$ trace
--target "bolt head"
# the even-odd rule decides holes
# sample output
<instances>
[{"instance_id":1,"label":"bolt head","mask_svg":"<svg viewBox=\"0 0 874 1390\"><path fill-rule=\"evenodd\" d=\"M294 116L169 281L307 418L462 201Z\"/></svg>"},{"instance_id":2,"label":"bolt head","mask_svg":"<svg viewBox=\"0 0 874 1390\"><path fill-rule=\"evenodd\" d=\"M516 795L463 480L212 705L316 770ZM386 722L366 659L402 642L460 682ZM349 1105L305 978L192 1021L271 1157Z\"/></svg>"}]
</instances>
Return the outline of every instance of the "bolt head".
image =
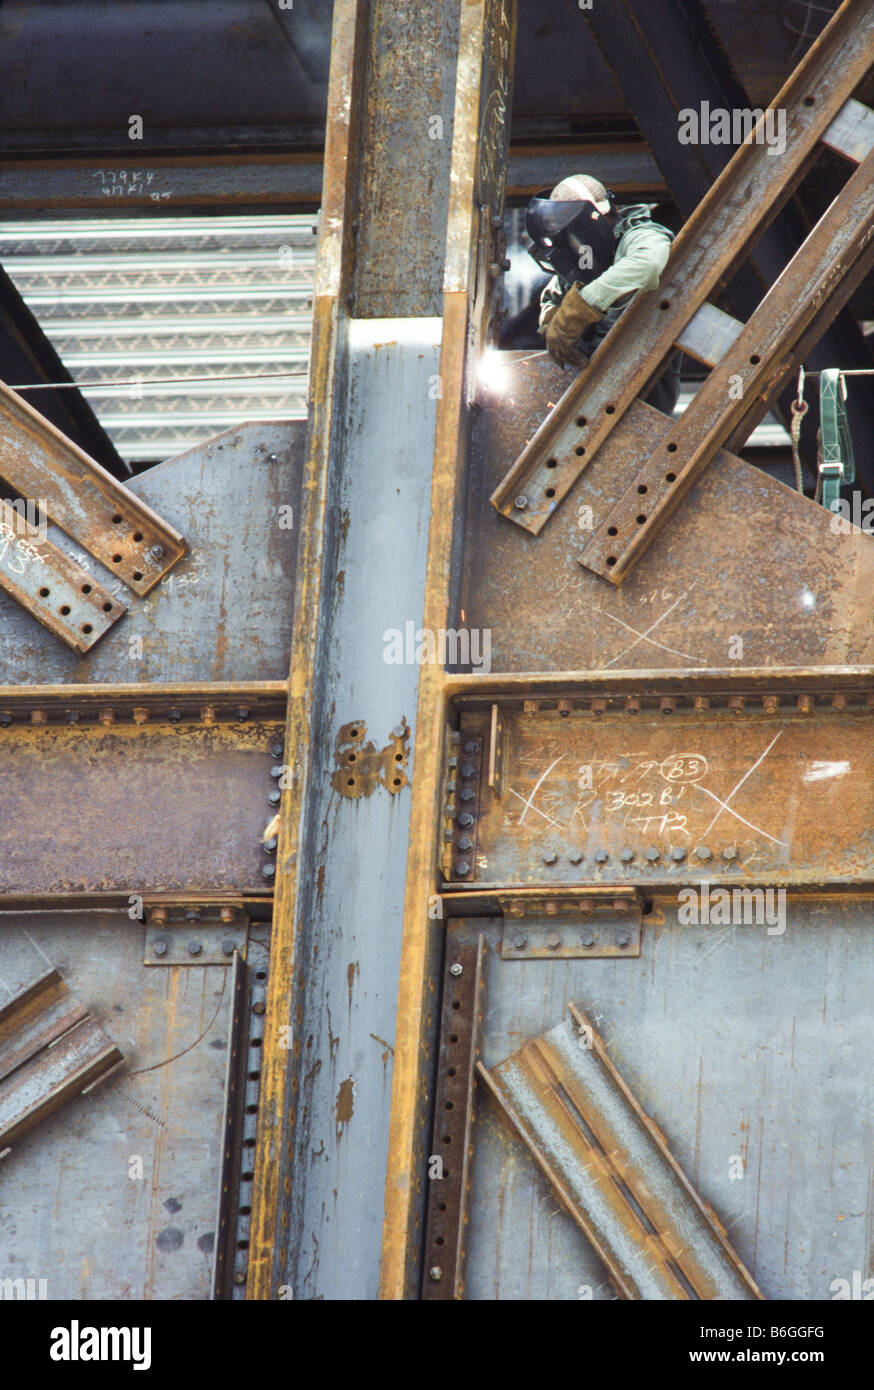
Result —
<instances>
[{"instance_id":1,"label":"bolt head","mask_svg":"<svg viewBox=\"0 0 874 1390\"><path fill-rule=\"evenodd\" d=\"M623 863L630 863L634 858L634 851L630 849L623 849L621 852L620 857Z\"/></svg>"},{"instance_id":2,"label":"bolt head","mask_svg":"<svg viewBox=\"0 0 874 1390\"><path fill-rule=\"evenodd\" d=\"M463 968L461 964L456 962L450 966L450 974L456 977L460 976L463 972Z\"/></svg>"},{"instance_id":3,"label":"bolt head","mask_svg":"<svg viewBox=\"0 0 874 1390\"><path fill-rule=\"evenodd\" d=\"M738 851L736 847L727 847L722 852L724 860L731 861L738 858Z\"/></svg>"},{"instance_id":4,"label":"bolt head","mask_svg":"<svg viewBox=\"0 0 874 1390\"><path fill-rule=\"evenodd\" d=\"M474 790L468 786L462 789L460 795L460 799L468 801L474 798L475 794Z\"/></svg>"},{"instance_id":5,"label":"bolt head","mask_svg":"<svg viewBox=\"0 0 874 1390\"><path fill-rule=\"evenodd\" d=\"M628 933L622 932L616 936L616 943L618 947L624 949L630 944L630 938Z\"/></svg>"},{"instance_id":6,"label":"bolt head","mask_svg":"<svg viewBox=\"0 0 874 1390\"><path fill-rule=\"evenodd\" d=\"M698 859L705 863L712 858L712 852L707 846L698 846L695 852Z\"/></svg>"},{"instance_id":7,"label":"bolt head","mask_svg":"<svg viewBox=\"0 0 874 1390\"><path fill-rule=\"evenodd\" d=\"M682 862L685 858L686 853L685 849L679 846L675 846L671 852L671 857L674 862Z\"/></svg>"},{"instance_id":8,"label":"bolt head","mask_svg":"<svg viewBox=\"0 0 874 1390\"><path fill-rule=\"evenodd\" d=\"M273 789L268 794L267 800L270 805L279 805L281 798L281 793L279 789Z\"/></svg>"},{"instance_id":9,"label":"bolt head","mask_svg":"<svg viewBox=\"0 0 874 1390\"><path fill-rule=\"evenodd\" d=\"M466 852L470 851L473 846L473 842L469 836L465 835L458 839L458 846L459 850Z\"/></svg>"},{"instance_id":10,"label":"bolt head","mask_svg":"<svg viewBox=\"0 0 874 1390\"><path fill-rule=\"evenodd\" d=\"M270 776L274 779L278 779L282 776L284 769L283 764L273 764L270 769Z\"/></svg>"},{"instance_id":11,"label":"bolt head","mask_svg":"<svg viewBox=\"0 0 874 1390\"><path fill-rule=\"evenodd\" d=\"M164 556L164 548L159 544L155 544L150 547L149 554L152 559L159 562Z\"/></svg>"},{"instance_id":12,"label":"bolt head","mask_svg":"<svg viewBox=\"0 0 874 1390\"><path fill-rule=\"evenodd\" d=\"M156 956L162 957L166 955L168 951L168 942L164 939L157 939L153 945L153 951Z\"/></svg>"},{"instance_id":13,"label":"bolt head","mask_svg":"<svg viewBox=\"0 0 874 1390\"><path fill-rule=\"evenodd\" d=\"M275 742L269 747L270 755L274 758L281 758L284 751L284 745L279 742Z\"/></svg>"},{"instance_id":14,"label":"bolt head","mask_svg":"<svg viewBox=\"0 0 874 1390\"><path fill-rule=\"evenodd\" d=\"M524 950L527 946L527 937L521 933L514 936L513 943L514 948L518 950Z\"/></svg>"},{"instance_id":15,"label":"bolt head","mask_svg":"<svg viewBox=\"0 0 874 1390\"><path fill-rule=\"evenodd\" d=\"M463 751L468 754L477 753L479 745L475 740L467 740L463 746Z\"/></svg>"},{"instance_id":16,"label":"bolt head","mask_svg":"<svg viewBox=\"0 0 874 1390\"><path fill-rule=\"evenodd\" d=\"M461 826L466 828L472 826L474 822L474 818L472 814L465 811L458 815L457 819L457 823Z\"/></svg>"},{"instance_id":17,"label":"bolt head","mask_svg":"<svg viewBox=\"0 0 874 1390\"><path fill-rule=\"evenodd\" d=\"M586 948L590 948L594 946L595 942L594 934L590 931L585 931L581 937L581 944Z\"/></svg>"},{"instance_id":18,"label":"bolt head","mask_svg":"<svg viewBox=\"0 0 874 1390\"><path fill-rule=\"evenodd\" d=\"M600 864L606 863L609 858L609 852L605 850L597 850L594 857L596 862Z\"/></svg>"},{"instance_id":19,"label":"bolt head","mask_svg":"<svg viewBox=\"0 0 874 1390\"><path fill-rule=\"evenodd\" d=\"M262 877L266 880L271 880L275 877L276 869L275 863L265 863L262 867Z\"/></svg>"},{"instance_id":20,"label":"bolt head","mask_svg":"<svg viewBox=\"0 0 874 1390\"><path fill-rule=\"evenodd\" d=\"M278 838L274 836L267 840L263 845L264 852L272 854L276 852L278 845Z\"/></svg>"},{"instance_id":21,"label":"bolt head","mask_svg":"<svg viewBox=\"0 0 874 1390\"><path fill-rule=\"evenodd\" d=\"M248 707L241 706L236 708L235 713L236 720L243 721L248 719L250 711Z\"/></svg>"},{"instance_id":22,"label":"bolt head","mask_svg":"<svg viewBox=\"0 0 874 1390\"><path fill-rule=\"evenodd\" d=\"M232 955L236 945L235 940L228 938L222 941L222 951L224 955L228 956Z\"/></svg>"},{"instance_id":23,"label":"bolt head","mask_svg":"<svg viewBox=\"0 0 874 1390\"><path fill-rule=\"evenodd\" d=\"M581 852L575 849L570 852L568 856L570 863L576 865L582 862L583 856Z\"/></svg>"},{"instance_id":24,"label":"bolt head","mask_svg":"<svg viewBox=\"0 0 874 1390\"><path fill-rule=\"evenodd\" d=\"M464 860L457 861L455 866L456 872L460 875L467 875L470 871L470 865L468 861Z\"/></svg>"},{"instance_id":25,"label":"bolt head","mask_svg":"<svg viewBox=\"0 0 874 1390\"><path fill-rule=\"evenodd\" d=\"M429 1271L429 1277L435 1282L439 1282L442 1278L442 1268L438 1266L432 1266Z\"/></svg>"},{"instance_id":26,"label":"bolt head","mask_svg":"<svg viewBox=\"0 0 874 1390\"><path fill-rule=\"evenodd\" d=\"M168 711L168 717L171 722L176 723L182 721L182 711L177 708L173 708Z\"/></svg>"},{"instance_id":27,"label":"bolt head","mask_svg":"<svg viewBox=\"0 0 874 1390\"><path fill-rule=\"evenodd\" d=\"M189 955L196 957L202 953L202 943L192 938L188 943L187 947Z\"/></svg>"},{"instance_id":28,"label":"bolt head","mask_svg":"<svg viewBox=\"0 0 874 1390\"><path fill-rule=\"evenodd\" d=\"M660 856L660 853L657 847L651 846L646 849L645 854L647 860L653 863L657 862Z\"/></svg>"},{"instance_id":29,"label":"bolt head","mask_svg":"<svg viewBox=\"0 0 874 1390\"><path fill-rule=\"evenodd\" d=\"M515 509L522 511L526 510L528 506L528 498L524 495L520 495L516 497L514 504Z\"/></svg>"},{"instance_id":30,"label":"bolt head","mask_svg":"<svg viewBox=\"0 0 874 1390\"><path fill-rule=\"evenodd\" d=\"M464 778L469 778L474 776L477 768L471 763L466 763L462 765L461 774Z\"/></svg>"},{"instance_id":31,"label":"bolt head","mask_svg":"<svg viewBox=\"0 0 874 1390\"><path fill-rule=\"evenodd\" d=\"M553 851L547 851L542 855L543 862L550 865L555 863L557 859L557 854Z\"/></svg>"},{"instance_id":32,"label":"bolt head","mask_svg":"<svg viewBox=\"0 0 874 1390\"><path fill-rule=\"evenodd\" d=\"M196 922L200 920L200 912L196 909L188 909L185 913L185 920L189 922Z\"/></svg>"},{"instance_id":33,"label":"bolt head","mask_svg":"<svg viewBox=\"0 0 874 1390\"><path fill-rule=\"evenodd\" d=\"M553 932L547 936L546 943L550 950L557 950L561 945L561 938L557 933Z\"/></svg>"}]
</instances>

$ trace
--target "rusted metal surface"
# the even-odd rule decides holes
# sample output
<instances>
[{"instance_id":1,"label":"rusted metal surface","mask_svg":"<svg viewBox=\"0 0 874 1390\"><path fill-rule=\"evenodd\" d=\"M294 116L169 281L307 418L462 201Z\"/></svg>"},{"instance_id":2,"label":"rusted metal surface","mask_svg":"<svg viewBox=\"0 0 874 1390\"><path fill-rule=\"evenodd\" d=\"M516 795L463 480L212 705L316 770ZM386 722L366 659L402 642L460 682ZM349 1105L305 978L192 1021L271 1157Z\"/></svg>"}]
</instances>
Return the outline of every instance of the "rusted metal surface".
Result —
<instances>
[{"instance_id":1,"label":"rusted metal surface","mask_svg":"<svg viewBox=\"0 0 874 1390\"><path fill-rule=\"evenodd\" d=\"M162 579L187 550L183 537L129 491L13 391L0 382L0 477L22 497L39 501L53 522L78 542L134 592L143 597Z\"/></svg>"},{"instance_id":2,"label":"rusted metal surface","mask_svg":"<svg viewBox=\"0 0 874 1390\"><path fill-rule=\"evenodd\" d=\"M0 588L25 609L49 632L79 655L85 655L127 612L127 604L107 589L48 540L16 533L16 523L3 519L0 523ZM0 510L0 516L10 516Z\"/></svg>"},{"instance_id":3,"label":"rusted metal surface","mask_svg":"<svg viewBox=\"0 0 874 1390\"><path fill-rule=\"evenodd\" d=\"M665 1140L617 1072L599 1035L581 1012L571 1004L571 1018L523 1047L490 1072L480 1063L477 1071L546 1175L555 1194L587 1236L606 1265L621 1297L630 1299L761 1299L762 1293L729 1244L723 1227L697 1194L669 1150Z\"/></svg>"},{"instance_id":4,"label":"rusted metal surface","mask_svg":"<svg viewBox=\"0 0 874 1390\"><path fill-rule=\"evenodd\" d=\"M487 963L487 949L483 937L473 944L455 942L451 929L447 934L440 1043L434 1099L434 1121L428 1167L429 1191L423 1264L422 1298L427 1301L447 1301L463 1299L466 1256L466 1230L469 1220L470 1178L474 1154L475 1087Z\"/></svg>"},{"instance_id":5,"label":"rusted metal surface","mask_svg":"<svg viewBox=\"0 0 874 1390\"><path fill-rule=\"evenodd\" d=\"M423 625L435 632L448 627L456 578L457 515L464 495L472 413L467 404L471 367L468 350L476 269L479 210L484 202L494 207L493 183L503 179L508 122L480 124L480 111L497 111L512 66L516 29L516 5L504 0L462 6L453 142L440 368L442 387L436 418ZM411 1297L419 1282L426 1131L424 1111L429 1093L429 1054L434 1032L433 991L441 940L426 907L435 890L435 867L441 851L437 839L445 770L432 756L416 764L410 822L387 1176L380 1293L383 1298ZM437 665L423 666L419 682L416 725L422 748L443 749L445 732L444 673Z\"/></svg>"},{"instance_id":6,"label":"rusted metal surface","mask_svg":"<svg viewBox=\"0 0 874 1390\"><path fill-rule=\"evenodd\" d=\"M539 540L506 523L487 500L507 457L531 436L560 387L561 370L543 358L522 363L507 356L504 390L486 397L476 422L465 547L467 560L458 604L471 628L491 631L491 671L670 669L691 671L722 666L815 666L874 663L874 621L868 596L874 586L874 543L860 531L836 535L823 509L723 449L693 486L667 532L657 538L620 590L580 566L587 542L614 500L632 484L642 459L670 429L669 419L643 402L634 403L589 468L570 501Z\"/></svg>"},{"instance_id":7,"label":"rusted metal surface","mask_svg":"<svg viewBox=\"0 0 874 1390\"><path fill-rule=\"evenodd\" d=\"M194 723L186 716L176 723L16 724L0 732L3 765L0 774L0 895L124 891L129 894L168 892L252 892L268 890L261 836L273 812L268 798L274 790L271 747L282 727L275 719L253 718L244 723Z\"/></svg>"},{"instance_id":8,"label":"rusted metal surface","mask_svg":"<svg viewBox=\"0 0 874 1390\"><path fill-rule=\"evenodd\" d=\"M671 689L657 680L623 680L620 690L592 681L584 697L575 698L567 686L540 703L529 687L528 708L504 707L507 800L501 806L479 801L476 857L453 863L451 882L484 885L659 884L708 882L865 885L874 875L874 843L858 828L874 816L874 706L866 677L851 688L830 687L828 679L798 684L785 673L780 681L747 683L740 674L722 684ZM461 719L462 737L479 731L483 720L471 714ZM859 820L848 821L840 809L849 802L859 808Z\"/></svg>"},{"instance_id":9,"label":"rusted metal surface","mask_svg":"<svg viewBox=\"0 0 874 1390\"><path fill-rule=\"evenodd\" d=\"M494 507L521 527L537 535L635 398L645 393L688 320L739 262L754 237L771 219L813 157L817 142L869 69L874 38L874 13L866 0L846 0L771 105L786 112L786 145L776 156L764 142L743 144L677 237L658 291L637 295L585 371L580 374L491 496ZM524 496L525 508L516 504Z\"/></svg>"},{"instance_id":10,"label":"rusted metal surface","mask_svg":"<svg viewBox=\"0 0 874 1390\"><path fill-rule=\"evenodd\" d=\"M132 603L128 620L106 635L84 660L64 650L11 601L0 593L0 681L4 683L115 681L121 676L147 684L170 681L229 682L287 679L300 525L299 511L304 422L254 422L210 439L201 446L151 468L131 481L129 489L186 535L189 549L173 570L145 600ZM63 536L53 537L94 580L103 583L117 603L125 594L123 586Z\"/></svg>"},{"instance_id":11,"label":"rusted metal surface","mask_svg":"<svg viewBox=\"0 0 874 1390\"><path fill-rule=\"evenodd\" d=\"M399 794L409 783L407 772L409 760L409 729L405 720L393 731L389 741L383 748L377 749L371 739L364 743L368 728L364 720L355 720L340 727L335 739L335 769L331 775L332 785L340 795L354 799L371 795L380 785L393 796Z\"/></svg>"},{"instance_id":12,"label":"rusted metal surface","mask_svg":"<svg viewBox=\"0 0 874 1390\"><path fill-rule=\"evenodd\" d=\"M784 358L795 346L815 314L830 304L835 313L843 277L855 266L860 275L874 263L874 153L855 172L721 360L719 372L711 372L680 419L643 464L628 490L619 498L585 548L582 564L612 582L620 585L680 503L697 475L705 468L747 410L746 401L753 396L768 402L785 371Z\"/></svg>"},{"instance_id":13,"label":"rusted metal surface","mask_svg":"<svg viewBox=\"0 0 874 1390\"><path fill-rule=\"evenodd\" d=\"M70 991L55 969L35 981L0 1009L0 1152L11 1149L30 1129L78 1093L82 1093L122 1064L122 1053Z\"/></svg>"}]
</instances>

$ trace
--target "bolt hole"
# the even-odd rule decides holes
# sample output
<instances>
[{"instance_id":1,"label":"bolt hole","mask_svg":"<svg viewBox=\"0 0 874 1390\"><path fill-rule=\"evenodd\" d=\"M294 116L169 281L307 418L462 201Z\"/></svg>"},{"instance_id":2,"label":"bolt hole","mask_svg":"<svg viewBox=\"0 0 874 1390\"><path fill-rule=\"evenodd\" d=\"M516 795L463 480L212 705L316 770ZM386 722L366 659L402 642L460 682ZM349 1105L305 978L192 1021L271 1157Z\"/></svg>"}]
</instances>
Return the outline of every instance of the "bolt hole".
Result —
<instances>
[{"instance_id":1,"label":"bolt hole","mask_svg":"<svg viewBox=\"0 0 874 1390\"><path fill-rule=\"evenodd\" d=\"M250 1046L255 1047L261 1047L263 1041L261 1037L254 1037L250 1039Z\"/></svg>"},{"instance_id":2,"label":"bolt hole","mask_svg":"<svg viewBox=\"0 0 874 1390\"><path fill-rule=\"evenodd\" d=\"M59 610L62 615L65 616L69 615L71 611L70 605L62 605Z\"/></svg>"},{"instance_id":3,"label":"bolt hole","mask_svg":"<svg viewBox=\"0 0 874 1390\"><path fill-rule=\"evenodd\" d=\"M660 310L667 310L670 306L670 301L666 299L661 301L659 306Z\"/></svg>"},{"instance_id":4,"label":"bolt hole","mask_svg":"<svg viewBox=\"0 0 874 1390\"><path fill-rule=\"evenodd\" d=\"M672 442L667 445L667 452L672 453L677 452L678 445Z\"/></svg>"},{"instance_id":5,"label":"bolt hole","mask_svg":"<svg viewBox=\"0 0 874 1390\"><path fill-rule=\"evenodd\" d=\"M641 525L645 523L647 518L644 514L639 514L636 518L637 525Z\"/></svg>"},{"instance_id":6,"label":"bolt hole","mask_svg":"<svg viewBox=\"0 0 874 1390\"><path fill-rule=\"evenodd\" d=\"M50 596L50 589L46 587L39 588L39 596L44 598Z\"/></svg>"},{"instance_id":7,"label":"bolt hole","mask_svg":"<svg viewBox=\"0 0 874 1390\"><path fill-rule=\"evenodd\" d=\"M458 1034L452 1034L449 1039L451 1043L456 1043L458 1040Z\"/></svg>"},{"instance_id":8,"label":"bolt hole","mask_svg":"<svg viewBox=\"0 0 874 1390\"><path fill-rule=\"evenodd\" d=\"M448 1076L453 1077L456 1075L456 1068L449 1068L447 1072Z\"/></svg>"},{"instance_id":9,"label":"bolt hole","mask_svg":"<svg viewBox=\"0 0 874 1390\"><path fill-rule=\"evenodd\" d=\"M357 728L350 729L350 738L356 738L359 732Z\"/></svg>"},{"instance_id":10,"label":"bolt hole","mask_svg":"<svg viewBox=\"0 0 874 1390\"><path fill-rule=\"evenodd\" d=\"M138 582L142 580L143 576L142 572L134 571L133 576L133 581Z\"/></svg>"},{"instance_id":11,"label":"bolt hole","mask_svg":"<svg viewBox=\"0 0 874 1390\"><path fill-rule=\"evenodd\" d=\"M392 780L394 786L399 786L402 784L400 778L396 778Z\"/></svg>"},{"instance_id":12,"label":"bolt hole","mask_svg":"<svg viewBox=\"0 0 874 1390\"><path fill-rule=\"evenodd\" d=\"M551 457L546 464L547 468L551 469L557 467L557 459Z\"/></svg>"},{"instance_id":13,"label":"bolt hole","mask_svg":"<svg viewBox=\"0 0 874 1390\"><path fill-rule=\"evenodd\" d=\"M586 452L585 446L579 446L575 448L575 454L580 457L584 456Z\"/></svg>"},{"instance_id":14,"label":"bolt hole","mask_svg":"<svg viewBox=\"0 0 874 1390\"><path fill-rule=\"evenodd\" d=\"M250 1071L248 1074L248 1079L254 1081L260 1080L260 1071Z\"/></svg>"},{"instance_id":15,"label":"bolt hole","mask_svg":"<svg viewBox=\"0 0 874 1390\"><path fill-rule=\"evenodd\" d=\"M805 107L809 107L813 106L815 101L814 96L806 96L803 103Z\"/></svg>"},{"instance_id":16,"label":"bolt hole","mask_svg":"<svg viewBox=\"0 0 874 1390\"><path fill-rule=\"evenodd\" d=\"M446 1242L443 1236L435 1238L435 1243L437 1246L441 1246Z\"/></svg>"},{"instance_id":17,"label":"bolt hole","mask_svg":"<svg viewBox=\"0 0 874 1390\"><path fill-rule=\"evenodd\" d=\"M241 1206L239 1209L241 1215L247 1216L251 1215L251 1207L247 1205L245 1206Z\"/></svg>"},{"instance_id":18,"label":"bolt hole","mask_svg":"<svg viewBox=\"0 0 874 1390\"><path fill-rule=\"evenodd\" d=\"M251 1115L253 1114L257 1114L257 1105L250 1105L246 1107L246 1113Z\"/></svg>"},{"instance_id":19,"label":"bolt hole","mask_svg":"<svg viewBox=\"0 0 874 1390\"><path fill-rule=\"evenodd\" d=\"M254 1175L253 1171L248 1170L241 1173L241 1180L247 1182L253 1181Z\"/></svg>"},{"instance_id":20,"label":"bolt hole","mask_svg":"<svg viewBox=\"0 0 874 1390\"><path fill-rule=\"evenodd\" d=\"M549 498L555 497L555 488L550 487L545 490L545 495Z\"/></svg>"},{"instance_id":21,"label":"bolt hole","mask_svg":"<svg viewBox=\"0 0 874 1390\"><path fill-rule=\"evenodd\" d=\"M447 1207L447 1203L438 1203L438 1210L442 1212L446 1211Z\"/></svg>"},{"instance_id":22,"label":"bolt hole","mask_svg":"<svg viewBox=\"0 0 874 1390\"><path fill-rule=\"evenodd\" d=\"M355 785L355 779L353 778L348 778L346 784L350 787Z\"/></svg>"},{"instance_id":23,"label":"bolt hole","mask_svg":"<svg viewBox=\"0 0 874 1390\"><path fill-rule=\"evenodd\" d=\"M353 751L348 754L348 760L350 763L356 761L356 755Z\"/></svg>"},{"instance_id":24,"label":"bolt hole","mask_svg":"<svg viewBox=\"0 0 874 1390\"><path fill-rule=\"evenodd\" d=\"M109 612L112 611L113 606L111 602L104 602L101 609L105 612Z\"/></svg>"},{"instance_id":25,"label":"bolt hole","mask_svg":"<svg viewBox=\"0 0 874 1390\"><path fill-rule=\"evenodd\" d=\"M450 1110L454 1109L454 1105L452 1101L445 1102L445 1109Z\"/></svg>"},{"instance_id":26,"label":"bolt hole","mask_svg":"<svg viewBox=\"0 0 874 1390\"><path fill-rule=\"evenodd\" d=\"M676 480L676 474L673 472L669 472L665 474L665 480L670 483Z\"/></svg>"},{"instance_id":27,"label":"bolt hole","mask_svg":"<svg viewBox=\"0 0 874 1390\"><path fill-rule=\"evenodd\" d=\"M123 557L119 554L112 556L112 562L118 564L122 562Z\"/></svg>"},{"instance_id":28,"label":"bolt hole","mask_svg":"<svg viewBox=\"0 0 874 1390\"><path fill-rule=\"evenodd\" d=\"M258 980L264 980L267 976L267 971L261 970L255 973L255 978Z\"/></svg>"},{"instance_id":29,"label":"bolt hole","mask_svg":"<svg viewBox=\"0 0 874 1390\"><path fill-rule=\"evenodd\" d=\"M581 429L587 425L587 416L581 415L576 418L576 426Z\"/></svg>"},{"instance_id":30,"label":"bolt hole","mask_svg":"<svg viewBox=\"0 0 874 1390\"><path fill-rule=\"evenodd\" d=\"M637 489L638 493L642 495L648 493L648 486L644 484L640 484Z\"/></svg>"},{"instance_id":31,"label":"bolt hole","mask_svg":"<svg viewBox=\"0 0 874 1390\"><path fill-rule=\"evenodd\" d=\"M617 557L613 556L608 556L606 562L609 567L615 566L617 562Z\"/></svg>"},{"instance_id":32,"label":"bolt hole","mask_svg":"<svg viewBox=\"0 0 874 1390\"><path fill-rule=\"evenodd\" d=\"M461 1008L460 1001L453 1001L452 1006L453 1010L457 1010Z\"/></svg>"},{"instance_id":33,"label":"bolt hole","mask_svg":"<svg viewBox=\"0 0 874 1390\"><path fill-rule=\"evenodd\" d=\"M133 540L136 542L141 542L143 539L143 533L138 531L133 534Z\"/></svg>"},{"instance_id":34,"label":"bolt hole","mask_svg":"<svg viewBox=\"0 0 874 1390\"><path fill-rule=\"evenodd\" d=\"M614 526L610 526L612 527L608 527L608 535L612 536L616 536L618 533L618 528Z\"/></svg>"},{"instance_id":35,"label":"bolt hole","mask_svg":"<svg viewBox=\"0 0 874 1390\"><path fill-rule=\"evenodd\" d=\"M761 361L761 357L757 354L750 355L749 361L751 365L758 365Z\"/></svg>"},{"instance_id":36,"label":"bolt hole","mask_svg":"<svg viewBox=\"0 0 874 1390\"><path fill-rule=\"evenodd\" d=\"M82 625L82 632L87 635L93 631L93 625L85 623L87 624Z\"/></svg>"},{"instance_id":37,"label":"bolt hole","mask_svg":"<svg viewBox=\"0 0 874 1390\"><path fill-rule=\"evenodd\" d=\"M88 595L92 590L92 586L86 583L81 586L81 592Z\"/></svg>"},{"instance_id":38,"label":"bolt hole","mask_svg":"<svg viewBox=\"0 0 874 1390\"><path fill-rule=\"evenodd\" d=\"M254 1138L248 1138L244 1140L244 1147L249 1148L254 1148L256 1142Z\"/></svg>"},{"instance_id":39,"label":"bolt hole","mask_svg":"<svg viewBox=\"0 0 874 1390\"><path fill-rule=\"evenodd\" d=\"M395 756L395 761L399 762L403 761L403 753L397 753L393 756Z\"/></svg>"},{"instance_id":40,"label":"bolt hole","mask_svg":"<svg viewBox=\"0 0 874 1390\"><path fill-rule=\"evenodd\" d=\"M444 1144L448 1144L452 1142L452 1139L450 1135L444 1135L442 1141Z\"/></svg>"},{"instance_id":41,"label":"bolt hole","mask_svg":"<svg viewBox=\"0 0 874 1390\"><path fill-rule=\"evenodd\" d=\"M121 514L115 513L112 517L112 522L115 524L119 524L122 522L123 518Z\"/></svg>"},{"instance_id":42,"label":"bolt hole","mask_svg":"<svg viewBox=\"0 0 874 1390\"><path fill-rule=\"evenodd\" d=\"M615 406L611 404L605 405L605 414L611 415L615 413Z\"/></svg>"}]
</instances>

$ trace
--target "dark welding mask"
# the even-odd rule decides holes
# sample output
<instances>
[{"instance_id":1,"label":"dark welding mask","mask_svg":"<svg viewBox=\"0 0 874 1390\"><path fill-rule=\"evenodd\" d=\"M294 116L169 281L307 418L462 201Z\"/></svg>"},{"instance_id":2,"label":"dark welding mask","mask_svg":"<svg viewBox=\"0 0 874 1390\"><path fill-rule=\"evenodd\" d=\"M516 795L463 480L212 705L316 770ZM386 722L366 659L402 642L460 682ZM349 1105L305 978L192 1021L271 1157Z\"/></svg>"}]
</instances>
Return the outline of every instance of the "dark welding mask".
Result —
<instances>
[{"instance_id":1,"label":"dark welding mask","mask_svg":"<svg viewBox=\"0 0 874 1390\"><path fill-rule=\"evenodd\" d=\"M531 197L526 210L526 229L532 242L529 253L541 268L565 281L586 284L600 276L613 262L615 243L613 232L614 215L599 213L593 202L586 200L559 201L550 199L547 193ZM616 211L613 197L608 190L612 213Z\"/></svg>"}]
</instances>

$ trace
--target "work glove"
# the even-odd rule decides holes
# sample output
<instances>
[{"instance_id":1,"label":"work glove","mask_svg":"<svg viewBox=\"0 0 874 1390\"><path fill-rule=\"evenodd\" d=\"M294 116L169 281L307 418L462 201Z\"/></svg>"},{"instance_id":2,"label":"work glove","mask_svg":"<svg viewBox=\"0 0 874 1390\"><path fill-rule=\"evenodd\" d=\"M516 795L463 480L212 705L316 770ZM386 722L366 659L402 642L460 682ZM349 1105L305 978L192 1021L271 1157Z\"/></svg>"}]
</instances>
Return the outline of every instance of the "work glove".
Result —
<instances>
[{"instance_id":1,"label":"work glove","mask_svg":"<svg viewBox=\"0 0 874 1390\"><path fill-rule=\"evenodd\" d=\"M581 296L582 282L576 282L565 295L560 305L551 312L547 310L542 323L542 330L550 356L561 365L569 365L579 368L585 366L588 358L573 345L586 328L603 318L603 313L589 305Z\"/></svg>"}]
</instances>

